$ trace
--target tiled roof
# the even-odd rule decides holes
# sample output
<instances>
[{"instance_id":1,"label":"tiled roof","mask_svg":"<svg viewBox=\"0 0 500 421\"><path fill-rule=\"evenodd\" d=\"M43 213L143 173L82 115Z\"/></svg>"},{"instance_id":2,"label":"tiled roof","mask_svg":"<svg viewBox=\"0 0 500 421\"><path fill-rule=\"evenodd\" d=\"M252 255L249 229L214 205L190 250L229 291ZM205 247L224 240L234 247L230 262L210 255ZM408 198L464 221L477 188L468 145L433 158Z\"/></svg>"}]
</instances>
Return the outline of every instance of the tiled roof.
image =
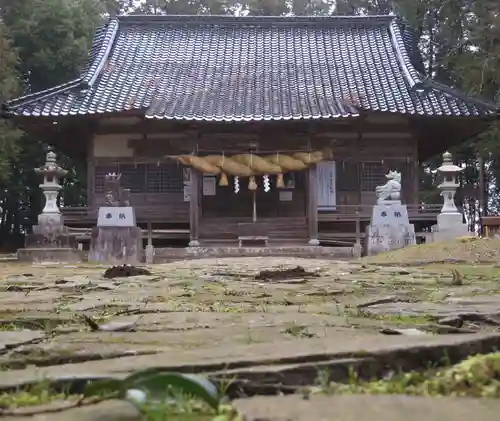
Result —
<instances>
[{"instance_id":1,"label":"tiled roof","mask_svg":"<svg viewBox=\"0 0 500 421\"><path fill-rule=\"evenodd\" d=\"M411 32L393 16L347 17L242 17L208 16L145 16L129 15L112 19L97 32L88 63L79 79L46 91L22 97L7 104L7 112L12 115L33 116L59 116L110 113L136 109L142 111L147 118L222 121L333 118L358 116L361 110L420 115L485 116L496 113L494 104L474 99L450 88L425 79L420 72L422 65L415 38Z\"/></svg>"}]
</instances>

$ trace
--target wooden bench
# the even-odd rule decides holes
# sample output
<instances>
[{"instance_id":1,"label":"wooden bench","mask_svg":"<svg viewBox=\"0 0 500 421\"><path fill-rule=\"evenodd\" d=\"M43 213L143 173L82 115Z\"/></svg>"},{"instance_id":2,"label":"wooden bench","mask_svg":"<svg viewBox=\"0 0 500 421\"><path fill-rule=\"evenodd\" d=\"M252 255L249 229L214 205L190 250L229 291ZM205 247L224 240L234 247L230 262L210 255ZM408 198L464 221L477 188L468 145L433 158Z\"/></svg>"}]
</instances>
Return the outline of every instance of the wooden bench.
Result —
<instances>
[{"instance_id":1,"label":"wooden bench","mask_svg":"<svg viewBox=\"0 0 500 421\"><path fill-rule=\"evenodd\" d=\"M269 225L266 223L238 223L238 243L239 247L242 247L244 243L263 243L267 248L269 239L268 235L269 231Z\"/></svg>"}]
</instances>

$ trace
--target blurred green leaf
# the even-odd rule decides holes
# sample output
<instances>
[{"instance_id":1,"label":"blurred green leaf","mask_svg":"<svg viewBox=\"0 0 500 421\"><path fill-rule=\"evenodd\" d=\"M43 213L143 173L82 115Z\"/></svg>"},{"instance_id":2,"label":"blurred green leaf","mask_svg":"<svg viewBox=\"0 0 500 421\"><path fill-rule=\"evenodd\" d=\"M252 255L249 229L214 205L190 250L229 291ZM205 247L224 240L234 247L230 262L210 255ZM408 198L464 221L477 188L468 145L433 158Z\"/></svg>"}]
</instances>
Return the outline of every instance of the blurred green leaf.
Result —
<instances>
[{"instance_id":1,"label":"blurred green leaf","mask_svg":"<svg viewBox=\"0 0 500 421\"><path fill-rule=\"evenodd\" d=\"M130 376L124 380L127 389L139 389L144 391L150 396L157 398L165 398L169 391L174 391L178 393L202 400L212 408L217 409L219 405L220 399L219 393L215 385L206 378L202 376L178 373L160 373L152 374L149 369L146 373L137 373Z\"/></svg>"}]
</instances>

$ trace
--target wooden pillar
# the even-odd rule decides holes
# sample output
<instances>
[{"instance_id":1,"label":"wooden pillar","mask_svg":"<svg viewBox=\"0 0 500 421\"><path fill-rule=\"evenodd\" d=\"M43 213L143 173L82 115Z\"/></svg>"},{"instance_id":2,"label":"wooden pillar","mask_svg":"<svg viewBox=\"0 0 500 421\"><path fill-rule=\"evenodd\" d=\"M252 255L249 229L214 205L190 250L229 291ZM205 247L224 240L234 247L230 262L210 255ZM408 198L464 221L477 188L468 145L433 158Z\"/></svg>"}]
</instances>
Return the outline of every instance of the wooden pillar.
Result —
<instances>
[{"instance_id":1,"label":"wooden pillar","mask_svg":"<svg viewBox=\"0 0 500 421\"><path fill-rule=\"evenodd\" d=\"M308 221L309 241L308 244L314 246L319 246L318 233L318 215L317 180L317 168L316 164L309 166L307 179L308 181L307 215Z\"/></svg>"},{"instance_id":2,"label":"wooden pillar","mask_svg":"<svg viewBox=\"0 0 500 421\"><path fill-rule=\"evenodd\" d=\"M154 262L154 249L152 239L153 232L152 227L152 222L148 220L147 227L147 244L145 250L145 259L147 264L153 264Z\"/></svg>"},{"instance_id":3,"label":"wooden pillar","mask_svg":"<svg viewBox=\"0 0 500 421\"><path fill-rule=\"evenodd\" d=\"M86 151L87 157L87 208L93 208L95 204L95 162L93 144L93 138L89 137L87 144L87 153Z\"/></svg>"},{"instance_id":4,"label":"wooden pillar","mask_svg":"<svg viewBox=\"0 0 500 421\"><path fill-rule=\"evenodd\" d=\"M478 162L479 160L479 196L480 212L480 216L487 216L488 212L488 197L487 193L488 191L486 183L485 174L485 163L484 156L480 152Z\"/></svg>"},{"instance_id":5,"label":"wooden pillar","mask_svg":"<svg viewBox=\"0 0 500 421\"><path fill-rule=\"evenodd\" d=\"M199 222L200 200L200 187L201 173L191 167L190 172L190 238L189 247L200 247L199 238Z\"/></svg>"},{"instance_id":6,"label":"wooden pillar","mask_svg":"<svg viewBox=\"0 0 500 421\"><path fill-rule=\"evenodd\" d=\"M418 157L415 157L413 165L413 194L412 201L408 203L415 204L419 204L420 202L420 164L418 160Z\"/></svg>"}]
</instances>

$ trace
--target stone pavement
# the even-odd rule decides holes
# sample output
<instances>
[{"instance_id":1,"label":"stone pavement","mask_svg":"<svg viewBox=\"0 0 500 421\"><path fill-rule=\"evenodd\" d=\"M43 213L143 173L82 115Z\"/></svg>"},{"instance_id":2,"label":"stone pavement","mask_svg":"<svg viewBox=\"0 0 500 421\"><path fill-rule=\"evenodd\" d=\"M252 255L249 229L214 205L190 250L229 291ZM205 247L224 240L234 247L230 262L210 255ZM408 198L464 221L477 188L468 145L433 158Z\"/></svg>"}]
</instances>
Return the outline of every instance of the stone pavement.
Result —
<instances>
[{"instance_id":1,"label":"stone pavement","mask_svg":"<svg viewBox=\"0 0 500 421\"><path fill-rule=\"evenodd\" d=\"M401 396L394 395L386 396L355 395L349 396L314 396L305 401L300 395L274 397L258 397L236 400L233 405L246 417L246 421L406 421L441 421L445 420L462 421L497 421L500 408L500 401L494 399L436 398ZM110 401L86 407L72 409L58 413L40 414L28 417L16 416L1 418L5 421L65 421L69 420L86 421L141 421L141 416L131 404L118 401Z\"/></svg>"},{"instance_id":2,"label":"stone pavement","mask_svg":"<svg viewBox=\"0 0 500 421\"><path fill-rule=\"evenodd\" d=\"M445 420L462 421L498 421L500 406L500 401L492 399L444 398L435 398L400 396L395 395L385 396L355 395L351 396L314 396L306 401L299 396L273 397L259 397L248 399L236 400L235 407L246 417L246 421L403 421L441 421Z\"/></svg>"},{"instance_id":3,"label":"stone pavement","mask_svg":"<svg viewBox=\"0 0 500 421\"><path fill-rule=\"evenodd\" d=\"M408 359L407 364L419 367L423 364L421 359L431 357L438 360L450 350L457 354L462 347L471 353L491 352L500 347L500 335L492 334L456 335L390 336L370 334L358 335L347 330L324 338L232 346L221 347L219 343L180 353L176 350L157 351L153 359L150 355L140 356L123 356L119 358L108 358L104 355L98 360L64 364L54 364L47 367L29 366L25 368L0 372L0 389L50 379L99 375L108 375L112 377L122 377L135 371L155 367L170 371L211 372L224 372L232 377L243 370L247 378L274 378L281 368L287 373L294 364L301 376L312 382L317 374L317 366L326 364L331 370L340 363L340 375L344 380L348 365L358 362L371 362L375 370L378 364L386 366L395 357L401 358L406 355ZM307 375L301 368L301 363L312 370ZM403 361L398 361L398 365L402 365ZM250 372L258 373L252 376Z\"/></svg>"},{"instance_id":4,"label":"stone pavement","mask_svg":"<svg viewBox=\"0 0 500 421\"><path fill-rule=\"evenodd\" d=\"M458 359L472 352L489 352L500 347L500 339L497 335L500 298L497 282L500 270L493 267L463 267L463 283L454 286L450 267L414 268L380 267L353 261L348 262L314 259L253 257L249 258L209 259L155 265L149 268L152 274L108 279L104 277L105 266L93 265L40 265L28 266L0 261L0 388L8 388L43 379L100 374L121 376L138 369L156 366L170 369L232 374L241 379L252 379L256 386L264 382L280 382L293 386L314 381L319 366L328 368L337 380L345 379L350 364L367 373L379 373L390 365L410 369L440 359L447 350ZM460 323L449 330L460 334L432 334L443 317L457 319ZM100 419L94 412L114 403L105 403L100 406L78 409L78 420ZM59 414L49 414L52 421L69 414L69 410ZM85 315L98 325L97 329L84 320ZM279 277L287 268L291 275ZM298 264L303 268L302 272L293 270ZM485 317L469 318L471 313Z\"/></svg>"}]
</instances>

